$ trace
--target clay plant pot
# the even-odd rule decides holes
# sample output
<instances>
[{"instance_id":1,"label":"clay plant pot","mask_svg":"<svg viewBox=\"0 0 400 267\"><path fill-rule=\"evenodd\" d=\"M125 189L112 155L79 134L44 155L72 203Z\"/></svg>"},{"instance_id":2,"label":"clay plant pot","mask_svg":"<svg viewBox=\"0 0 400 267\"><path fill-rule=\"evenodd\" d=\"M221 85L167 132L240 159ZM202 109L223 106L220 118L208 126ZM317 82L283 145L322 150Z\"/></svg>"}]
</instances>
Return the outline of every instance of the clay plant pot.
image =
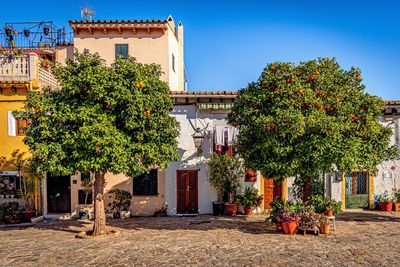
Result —
<instances>
[{"instance_id":1,"label":"clay plant pot","mask_svg":"<svg viewBox=\"0 0 400 267\"><path fill-rule=\"evenodd\" d=\"M224 206L224 211L225 215L232 216L236 216L237 210L237 204L233 203L229 204L230 203L225 203Z\"/></svg>"},{"instance_id":2,"label":"clay plant pot","mask_svg":"<svg viewBox=\"0 0 400 267\"><path fill-rule=\"evenodd\" d=\"M327 210L326 213L328 217L332 217L333 215L333 210Z\"/></svg>"},{"instance_id":3,"label":"clay plant pot","mask_svg":"<svg viewBox=\"0 0 400 267\"><path fill-rule=\"evenodd\" d=\"M25 222L31 222L31 218L32 218L36 215L36 211L34 210L24 210L20 212L22 221Z\"/></svg>"},{"instance_id":4,"label":"clay plant pot","mask_svg":"<svg viewBox=\"0 0 400 267\"><path fill-rule=\"evenodd\" d=\"M400 203L394 203L393 206L393 210L397 212L400 212Z\"/></svg>"},{"instance_id":5,"label":"clay plant pot","mask_svg":"<svg viewBox=\"0 0 400 267\"><path fill-rule=\"evenodd\" d=\"M393 203L391 203L381 202L380 205L380 210L383 211L391 211L393 206Z\"/></svg>"},{"instance_id":6,"label":"clay plant pot","mask_svg":"<svg viewBox=\"0 0 400 267\"><path fill-rule=\"evenodd\" d=\"M250 208L244 208L244 214L247 215L251 215L252 213L252 209Z\"/></svg>"},{"instance_id":7,"label":"clay plant pot","mask_svg":"<svg viewBox=\"0 0 400 267\"><path fill-rule=\"evenodd\" d=\"M298 229L298 225L296 221L291 221L293 222L283 223L282 224L283 230L285 234L289 234L292 235L297 233Z\"/></svg>"},{"instance_id":8,"label":"clay plant pot","mask_svg":"<svg viewBox=\"0 0 400 267\"><path fill-rule=\"evenodd\" d=\"M320 227L321 234L325 234L328 235L330 232L330 225L328 224L321 224Z\"/></svg>"}]
</instances>

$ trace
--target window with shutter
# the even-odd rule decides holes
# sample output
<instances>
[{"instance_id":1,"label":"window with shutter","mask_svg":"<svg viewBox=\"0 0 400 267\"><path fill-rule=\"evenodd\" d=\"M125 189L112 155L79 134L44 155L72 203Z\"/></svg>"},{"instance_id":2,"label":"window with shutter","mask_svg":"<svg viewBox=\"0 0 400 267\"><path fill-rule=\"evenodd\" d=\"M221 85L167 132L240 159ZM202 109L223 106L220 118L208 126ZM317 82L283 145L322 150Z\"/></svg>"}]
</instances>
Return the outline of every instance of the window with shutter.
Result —
<instances>
[{"instance_id":1,"label":"window with shutter","mask_svg":"<svg viewBox=\"0 0 400 267\"><path fill-rule=\"evenodd\" d=\"M15 118L16 131L15 131L17 136L24 136L26 134L26 130L28 123L26 119L18 118L19 117Z\"/></svg>"},{"instance_id":2,"label":"window with shutter","mask_svg":"<svg viewBox=\"0 0 400 267\"><path fill-rule=\"evenodd\" d=\"M133 195L158 195L158 171L157 169L153 169L148 173L142 174L137 176L133 178Z\"/></svg>"}]
</instances>

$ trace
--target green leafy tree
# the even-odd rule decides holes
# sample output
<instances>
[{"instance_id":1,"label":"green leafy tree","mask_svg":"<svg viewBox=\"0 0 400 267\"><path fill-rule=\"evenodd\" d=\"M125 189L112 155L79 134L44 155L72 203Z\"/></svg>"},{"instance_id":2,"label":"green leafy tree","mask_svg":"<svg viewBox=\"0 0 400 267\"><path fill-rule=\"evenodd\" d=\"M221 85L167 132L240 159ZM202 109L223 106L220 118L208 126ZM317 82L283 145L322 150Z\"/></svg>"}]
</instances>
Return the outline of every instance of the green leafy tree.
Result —
<instances>
[{"instance_id":1,"label":"green leafy tree","mask_svg":"<svg viewBox=\"0 0 400 267\"><path fill-rule=\"evenodd\" d=\"M346 171L360 168L373 171L377 165L386 159L395 156L395 149L390 144L391 129L383 126L379 123L381 113L384 108L384 101L380 98L369 94L364 91L365 87L362 83L360 70L354 67L349 70L343 70L333 58L321 58L296 65L289 63L276 62L268 65L264 70L257 82L250 83L246 88L240 90L232 111L228 116L229 123L240 128L238 151L250 168L260 170L263 175L279 181L284 177L295 176L299 179L306 179L317 175L323 171L330 171L333 166Z\"/></svg>"},{"instance_id":2,"label":"green leafy tree","mask_svg":"<svg viewBox=\"0 0 400 267\"><path fill-rule=\"evenodd\" d=\"M45 89L41 92L29 92L25 110L19 114L32 120L26 132L25 143L29 146L33 156L32 160L39 171L62 174L86 173L90 172L94 173L94 202L95 220L92 235L99 235L105 230L104 191L106 173L123 173L130 176L146 172L155 167L165 168L170 161L178 159L177 147L178 123L175 118L168 115L174 105L169 95L169 86L160 80L161 70L159 66L154 64L147 65L138 63L132 58L125 60L120 59L110 66L106 66L105 62L96 54L91 54L86 50L82 53L75 52L74 60L67 60L65 66L54 66L54 72L60 83L62 90Z\"/></svg>"}]
</instances>

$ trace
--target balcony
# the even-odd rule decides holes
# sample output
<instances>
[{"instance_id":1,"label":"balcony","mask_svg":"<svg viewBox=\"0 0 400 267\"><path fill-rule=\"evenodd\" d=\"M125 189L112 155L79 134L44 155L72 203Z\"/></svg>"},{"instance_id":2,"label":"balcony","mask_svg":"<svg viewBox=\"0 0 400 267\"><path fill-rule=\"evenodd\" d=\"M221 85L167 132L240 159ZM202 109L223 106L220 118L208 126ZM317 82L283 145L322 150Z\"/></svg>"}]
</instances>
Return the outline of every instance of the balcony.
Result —
<instances>
[{"instance_id":1,"label":"balcony","mask_svg":"<svg viewBox=\"0 0 400 267\"><path fill-rule=\"evenodd\" d=\"M0 84L10 85L23 84L29 85L29 89L37 89L49 86L51 87L58 88L59 85L56 79L52 73L50 68L42 64L42 59L38 57L38 55L34 53L30 53L26 55L13 56L11 57L8 55L0 55Z\"/></svg>"}]
</instances>

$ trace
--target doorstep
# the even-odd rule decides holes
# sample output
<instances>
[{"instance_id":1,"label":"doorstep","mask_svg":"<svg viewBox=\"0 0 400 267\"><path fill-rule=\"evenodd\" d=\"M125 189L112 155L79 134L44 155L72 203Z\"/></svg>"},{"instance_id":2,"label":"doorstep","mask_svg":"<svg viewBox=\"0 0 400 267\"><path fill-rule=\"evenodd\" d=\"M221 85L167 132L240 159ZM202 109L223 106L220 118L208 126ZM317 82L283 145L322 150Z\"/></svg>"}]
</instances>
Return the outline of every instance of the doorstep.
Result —
<instances>
[{"instance_id":1,"label":"doorstep","mask_svg":"<svg viewBox=\"0 0 400 267\"><path fill-rule=\"evenodd\" d=\"M46 219L55 220L71 220L72 218L71 219L71 214L69 213L62 214L58 214L50 213L52 214L48 214L44 215L45 220Z\"/></svg>"}]
</instances>

